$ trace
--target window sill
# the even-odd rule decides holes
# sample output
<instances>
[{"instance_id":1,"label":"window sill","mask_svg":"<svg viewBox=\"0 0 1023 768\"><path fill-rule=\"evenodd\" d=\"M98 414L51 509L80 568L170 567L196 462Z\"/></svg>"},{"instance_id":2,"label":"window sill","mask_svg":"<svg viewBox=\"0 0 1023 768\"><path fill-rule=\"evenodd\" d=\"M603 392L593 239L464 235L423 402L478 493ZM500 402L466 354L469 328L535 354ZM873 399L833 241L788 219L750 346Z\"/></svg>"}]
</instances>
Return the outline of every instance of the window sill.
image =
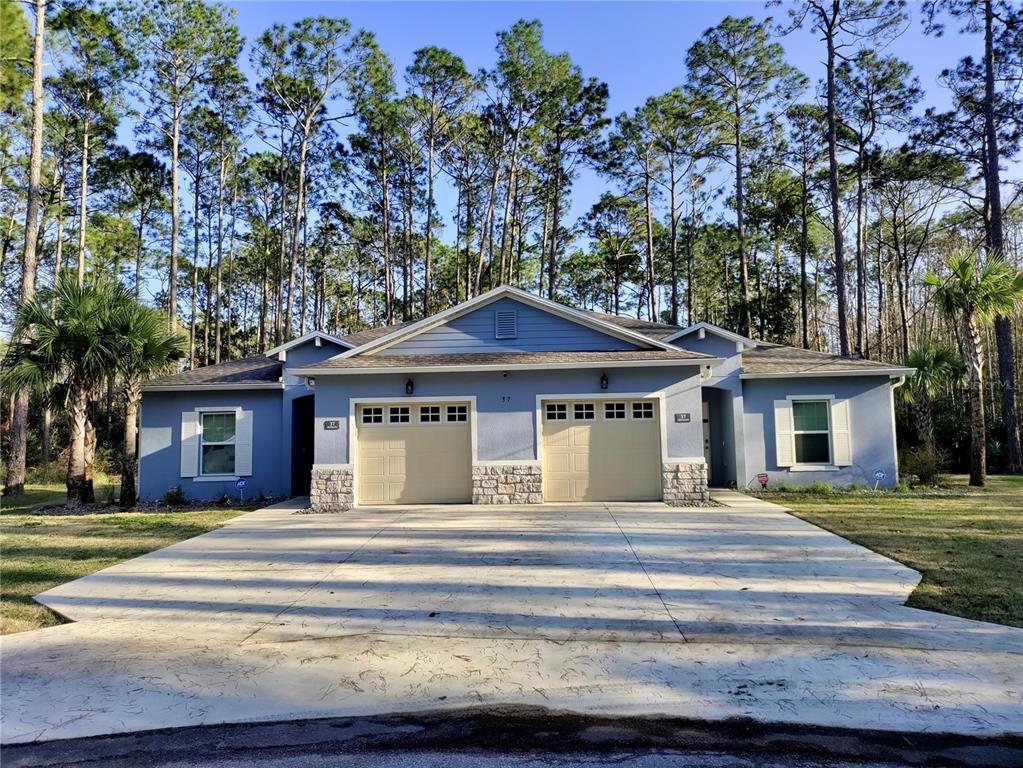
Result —
<instances>
[{"instance_id":1,"label":"window sill","mask_svg":"<svg viewBox=\"0 0 1023 768\"><path fill-rule=\"evenodd\" d=\"M839 471L840 467L836 465L820 465L802 464L800 465L793 465L787 468L791 472L824 472Z\"/></svg>"},{"instance_id":2,"label":"window sill","mask_svg":"<svg viewBox=\"0 0 1023 768\"><path fill-rule=\"evenodd\" d=\"M236 475L206 475L204 476L196 476L191 479L195 482L236 482L240 477Z\"/></svg>"}]
</instances>

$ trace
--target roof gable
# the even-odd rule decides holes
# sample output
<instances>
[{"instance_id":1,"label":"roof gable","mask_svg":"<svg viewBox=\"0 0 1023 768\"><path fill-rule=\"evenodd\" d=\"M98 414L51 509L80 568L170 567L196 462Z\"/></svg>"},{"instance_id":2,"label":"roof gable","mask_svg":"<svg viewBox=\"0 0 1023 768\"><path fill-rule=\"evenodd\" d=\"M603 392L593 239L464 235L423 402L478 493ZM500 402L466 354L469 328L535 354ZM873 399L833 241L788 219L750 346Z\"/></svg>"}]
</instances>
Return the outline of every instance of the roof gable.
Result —
<instances>
[{"instance_id":1,"label":"roof gable","mask_svg":"<svg viewBox=\"0 0 1023 768\"><path fill-rule=\"evenodd\" d=\"M756 342L749 338L735 333L709 322L701 321L665 337L665 341L679 344L682 338L695 334L702 340L709 334L736 344L736 351L741 352L743 348L751 349L757 346Z\"/></svg>"},{"instance_id":2,"label":"roof gable","mask_svg":"<svg viewBox=\"0 0 1023 768\"><path fill-rule=\"evenodd\" d=\"M509 286L501 286L475 298L425 319L400 328L341 355L345 357L358 355L397 354L441 354L487 352L583 351L649 349L672 350L672 346L585 313L539 297ZM519 335L513 339L496 339L494 331L495 312L501 309L515 309L521 313Z\"/></svg>"},{"instance_id":3,"label":"roof gable","mask_svg":"<svg viewBox=\"0 0 1023 768\"><path fill-rule=\"evenodd\" d=\"M286 361L288 351L305 345L311 344L317 348L334 346L349 350L353 345L342 338L331 335L319 330L315 330L267 350L264 354L268 357L276 357L282 361Z\"/></svg>"}]
</instances>

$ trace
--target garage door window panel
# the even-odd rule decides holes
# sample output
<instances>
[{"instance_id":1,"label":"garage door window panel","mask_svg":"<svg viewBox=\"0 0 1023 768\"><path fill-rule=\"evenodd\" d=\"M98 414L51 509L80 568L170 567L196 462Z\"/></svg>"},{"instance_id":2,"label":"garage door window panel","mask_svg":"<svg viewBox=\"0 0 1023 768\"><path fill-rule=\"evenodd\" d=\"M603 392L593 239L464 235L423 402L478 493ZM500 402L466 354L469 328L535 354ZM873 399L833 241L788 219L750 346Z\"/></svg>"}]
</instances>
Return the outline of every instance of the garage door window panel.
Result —
<instances>
[{"instance_id":1,"label":"garage door window panel","mask_svg":"<svg viewBox=\"0 0 1023 768\"><path fill-rule=\"evenodd\" d=\"M231 475L235 474L236 444L236 412L228 412L218 413L202 413L201 444L201 476Z\"/></svg>"},{"instance_id":2,"label":"garage door window panel","mask_svg":"<svg viewBox=\"0 0 1023 768\"><path fill-rule=\"evenodd\" d=\"M793 429L795 449L796 464L825 465L831 464L831 435L829 413L829 401L819 400L817 401L793 401L792 406Z\"/></svg>"},{"instance_id":3,"label":"garage door window panel","mask_svg":"<svg viewBox=\"0 0 1023 768\"><path fill-rule=\"evenodd\" d=\"M626 403L622 402L606 402L604 405L604 415L606 420L623 420L627 418Z\"/></svg>"},{"instance_id":4,"label":"garage door window panel","mask_svg":"<svg viewBox=\"0 0 1023 768\"><path fill-rule=\"evenodd\" d=\"M422 406L419 411L420 423L439 423L441 420L441 411L440 406Z\"/></svg>"},{"instance_id":5,"label":"garage door window panel","mask_svg":"<svg viewBox=\"0 0 1023 768\"><path fill-rule=\"evenodd\" d=\"M567 420L567 405L563 403L547 403L545 409L545 418L549 421L560 421Z\"/></svg>"},{"instance_id":6,"label":"garage door window panel","mask_svg":"<svg viewBox=\"0 0 1023 768\"><path fill-rule=\"evenodd\" d=\"M400 406L402 407L390 407L389 412L389 423L394 424L408 424L410 421L410 407Z\"/></svg>"},{"instance_id":7,"label":"garage door window panel","mask_svg":"<svg viewBox=\"0 0 1023 768\"><path fill-rule=\"evenodd\" d=\"M573 407L573 416L575 420L582 421L590 421L595 419L595 403L575 403Z\"/></svg>"},{"instance_id":8,"label":"garage door window panel","mask_svg":"<svg viewBox=\"0 0 1023 768\"><path fill-rule=\"evenodd\" d=\"M636 420L654 420L654 406L653 402L639 401L632 403L632 418Z\"/></svg>"},{"instance_id":9,"label":"garage door window panel","mask_svg":"<svg viewBox=\"0 0 1023 768\"><path fill-rule=\"evenodd\" d=\"M383 424L383 407L366 407L362 409L362 424Z\"/></svg>"},{"instance_id":10,"label":"garage door window panel","mask_svg":"<svg viewBox=\"0 0 1023 768\"><path fill-rule=\"evenodd\" d=\"M446 415L447 422L452 423L463 423L468 421L468 406L464 405L454 405L452 406L447 406Z\"/></svg>"}]
</instances>

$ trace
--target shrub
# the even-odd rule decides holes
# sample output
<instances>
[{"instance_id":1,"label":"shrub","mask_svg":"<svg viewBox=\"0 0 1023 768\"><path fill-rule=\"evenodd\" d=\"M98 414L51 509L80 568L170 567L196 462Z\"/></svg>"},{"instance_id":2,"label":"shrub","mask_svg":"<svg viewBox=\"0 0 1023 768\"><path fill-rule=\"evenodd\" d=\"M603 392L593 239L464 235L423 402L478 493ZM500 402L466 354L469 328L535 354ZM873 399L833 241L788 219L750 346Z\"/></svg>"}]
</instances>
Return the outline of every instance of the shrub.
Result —
<instances>
[{"instance_id":1,"label":"shrub","mask_svg":"<svg viewBox=\"0 0 1023 768\"><path fill-rule=\"evenodd\" d=\"M231 504L232 499L227 493L223 493L216 502L220 506L227 506Z\"/></svg>"},{"instance_id":2,"label":"shrub","mask_svg":"<svg viewBox=\"0 0 1023 768\"><path fill-rule=\"evenodd\" d=\"M906 474L916 478L916 483L910 482L910 484L929 485L938 485L942 478L942 473L947 461L947 457L944 452L937 448L930 448L926 446L918 446L904 451L901 459L902 469Z\"/></svg>"},{"instance_id":3,"label":"shrub","mask_svg":"<svg viewBox=\"0 0 1023 768\"><path fill-rule=\"evenodd\" d=\"M167 505L173 507L182 506L186 505L188 501L183 492L180 486L172 486L165 492L164 500Z\"/></svg>"}]
</instances>

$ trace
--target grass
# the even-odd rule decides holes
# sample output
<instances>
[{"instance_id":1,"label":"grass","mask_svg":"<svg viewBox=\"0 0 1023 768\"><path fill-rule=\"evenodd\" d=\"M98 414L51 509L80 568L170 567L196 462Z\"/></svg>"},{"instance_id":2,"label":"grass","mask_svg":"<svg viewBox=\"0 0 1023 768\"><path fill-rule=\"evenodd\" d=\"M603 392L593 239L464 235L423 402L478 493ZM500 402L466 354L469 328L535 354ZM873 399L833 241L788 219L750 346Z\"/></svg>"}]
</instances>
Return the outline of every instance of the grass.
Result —
<instances>
[{"instance_id":1,"label":"grass","mask_svg":"<svg viewBox=\"0 0 1023 768\"><path fill-rule=\"evenodd\" d=\"M62 618L33 600L33 596L58 585L89 574L119 562L213 530L242 511L236 508L194 510L160 513L112 513L71 516L31 515L30 511L63 501L63 491L53 486L28 486L24 498L4 502L0 522L0 634L9 634L64 623ZM97 490L97 499L107 498Z\"/></svg>"},{"instance_id":2,"label":"grass","mask_svg":"<svg viewBox=\"0 0 1023 768\"><path fill-rule=\"evenodd\" d=\"M757 495L786 506L799 517L907 565L923 574L922 581L907 601L910 606L963 617L1023 627L1023 476L988 477L988 486L980 490L969 489L963 477L951 478L944 493L833 493L825 495L775 492Z\"/></svg>"}]
</instances>

